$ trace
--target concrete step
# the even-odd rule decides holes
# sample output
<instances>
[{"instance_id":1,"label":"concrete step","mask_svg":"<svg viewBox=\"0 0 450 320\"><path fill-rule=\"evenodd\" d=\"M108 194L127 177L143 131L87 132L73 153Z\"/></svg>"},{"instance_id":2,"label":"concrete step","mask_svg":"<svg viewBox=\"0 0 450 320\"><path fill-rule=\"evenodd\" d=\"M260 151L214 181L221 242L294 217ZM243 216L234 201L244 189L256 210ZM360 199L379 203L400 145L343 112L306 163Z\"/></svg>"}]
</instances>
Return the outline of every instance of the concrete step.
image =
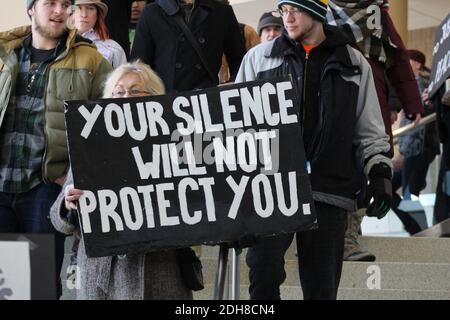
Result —
<instances>
[{"instance_id":1,"label":"concrete step","mask_svg":"<svg viewBox=\"0 0 450 320\"><path fill-rule=\"evenodd\" d=\"M373 263L351 262L345 262L343 268L340 286L342 288L352 288L367 289L379 277L380 289L423 290L431 290L450 291L450 264L410 263L395 263L387 262ZM287 276L283 286L297 286L300 284L297 261L293 260L287 260L285 264L285 269ZM202 258L204 280L206 284L214 284L217 265L216 259ZM249 285L248 272L248 268L244 260L240 259L240 283L243 285Z\"/></svg>"},{"instance_id":2,"label":"concrete step","mask_svg":"<svg viewBox=\"0 0 450 320\"><path fill-rule=\"evenodd\" d=\"M450 238L434 238L402 237L366 237L362 236L360 242L360 244L363 249L367 250L376 255L377 261L384 262L405 262L428 263L450 263Z\"/></svg>"},{"instance_id":3,"label":"concrete step","mask_svg":"<svg viewBox=\"0 0 450 320\"><path fill-rule=\"evenodd\" d=\"M341 288L338 293L338 300L450 300L450 291L435 291L413 290L394 290L390 289L380 290ZM299 300L303 299L303 295L299 286L282 286L280 289L282 300ZM213 285L211 284L206 285L204 290L198 292L194 292L194 300L212 300L213 294ZM75 290L70 290L66 287L64 287L63 295L61 300L76 300L76 294ZM249 298L248 285L241 285L240 290L240 300L248 300ZM225 294L225 300L228 300L228 294Z\"/></svg>"},{"instance_id":4,"label":"concrete step","mask_svg":"<svg viewBox=\"0 0 450 320\"><path fill-rule=\"evenodd\" d=\"M362 249L367 250L376 255L378 262L437 263L450 263L450 238L427 238L405 237L368 237L364 236L359 238ZM218 258L219 246L201 246L202 257L214 258ZM284 257L287 259L296 259L296 245L294 240ZM243 257L246 251L244 249Z\"/></svg>"},{"instance_id":5,"label":"concrete step","mask_svg":"<svg viewBox=\"0 0 450 320\"><path fill-rule=\"evenodd\" d=\"M339 289L337 300L450 300L450 291L434 291L412 290L380 290L358 289Z\"/></svg>"},{"instance_id":6,"label":"concrete step","mask_svg":"<svg viewBox=\"0 0 450 320\"><path fill-rule=\"evenodd\" d=\"M340 286L342 288L352 288L365 289L372 288L375 277L379 277L379 289L386 290L409 290L432 291L450 291L450 264L432 263L406 263L384 262L373 263L351 262L345 262L343 269Z\"/></svg>"},{"instance_id":7,"label":"concrete step","mask_svg":"<svg viewBox=\"0 0 450 320\"><path fill-rule=\"evenodd\" d=\"M438 238L443 237L450 237L450 218L449 218L433 226L414 235L414 237L434 237Z\"/></svg>"},{"instance_id":8,"label":"concrete step","mask_svg":"<svg viewBox=\"0 0 450 320\"><path fill-rule=\"evenodd\" d=\"M345 299L395 299L446 299L450 299L450 246L450 238L413 238L361 237L361 246L375 254L378 260L374 263L345 262L341 280L340 298ZM286 253L286 262L285 266L287 277L282 287L282 291L285 295L284 299L300 299L300 294L297 257L295 255L295 241ZM219 250L219 246L201 246L201 253L205 282L208 288L214 285ZM241 289L245 291L249 283L248 276L248 269L245 262L246 249L240 256ZM70 259L71 238L66 238L66 253L61 275L64 282L67 278L67 269ZM374 267L380 276L380 290L368 290L368 280L370 285L372 272ZM64 298L71 299L75 298L75 292L63 285L65 290ZM196 294L205 295L209 300L212 295L212 290L208 294L206 289ZM231 253L229 261L231 264Z\"/></svg>"},{"instance_id":9,"label":"concrete step","mask_svg":"<svg viewBox=\"0 0 450 320\"><path fill-rule=\"evenodd\" d=\"M380 290L358 289L343 288L339 290L337 299L340 300L450 300L450 291L433 291L411 290ZM299 300L303 299L301 288L297 286L282 286L280 289L282 300ZM213 285L207 285L204 290L194 293L194 300L211 300L213 295ZM248 286L244 285L240 287L240 300L249 300ZM227 300L228 296L224 298Z\"/></svg>"},{"instance_id":10,"label":"concrete step","mask_svg":"<svg viewBox=\"0 0 450 320\"><path fill-rule=\"evenodd\" d=\"M436 299L450 299L450 264L394 263L365 263L345 262L342 275L340 289L342 299L388 299L430 299L429 294ZM289 259L286 263L287 278L281 288L284 294L283 299L301 299L297 262ZM204 258L202 259L206 289L199 293L198 299L210 299L212 295L212 289L215 280L216 260ZM241 284L241 296L244 300L249 285L247 264L241 262L240 266ZM63 298L69 300L75 299L76 290L70 290L66 283L68 278L62 273L64 293ZM379 269L379 290L371 290L367 289L373 284L371 276L373 272L370 268L375 268Z\"/></svg>"}]
</instances>

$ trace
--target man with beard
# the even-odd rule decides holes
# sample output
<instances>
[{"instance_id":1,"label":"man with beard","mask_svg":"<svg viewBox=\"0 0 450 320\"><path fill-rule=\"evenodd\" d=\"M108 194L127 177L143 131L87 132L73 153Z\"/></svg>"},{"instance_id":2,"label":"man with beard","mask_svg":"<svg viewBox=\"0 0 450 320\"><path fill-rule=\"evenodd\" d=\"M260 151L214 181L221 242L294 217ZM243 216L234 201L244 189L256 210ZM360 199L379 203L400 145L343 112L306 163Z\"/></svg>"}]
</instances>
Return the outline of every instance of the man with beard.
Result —
<instances>
[{"instance_id":1,"label":"man with beard","mask_svg":"<svg viewBox=\"0 0 450 320\"><path fill-rule=\"evenodd\" d=\"M348 41L336 27L325 24L328 0L278 0L278 6L285 28L282 35L272 41L264 43L250 50L244 58L235 82L243 82L291 74L294 87L301 99L295 107L301 124L305 154L310 168L309 172L319 229L297 232L296 237L300 279L304 300L316 299L321 300L336 299L342 270L345 226L348 212L355 209L357 193L360 187L357 165L361 166L370 182L369 193L374 200L367 210L368 215L381 216L389 209L391 201L390 180L392 173L389 138L385 131L370 65L360 52L348 45ZM280 299L280 285L285 281L284 256L294 237L292 233L262 239L247 251L247 263L250 270L250 299Z\"/></svg>"},{"instance_id":2,"label":"man with beard","mask_svg":"<svg viewBox=\"0 0 450 320\"><path fill-rule=\"evenodd\" d=\"M111 70L111 66L96 50L95 46L77 35L76 30L68 31L67 20L71 12L73 0L27 0L27 8L31 21L31 26L23 27L0 33L0 233L54 233L56 240L55 246L57 280L62 265L64 249L64 237L53 229L49 216L49 210L61 190L69 163L64 120L64 100L86 100L99 98L102 93L102 84ZM59 284L59 297L62 288Z\"/></svg>"}]
</instances>

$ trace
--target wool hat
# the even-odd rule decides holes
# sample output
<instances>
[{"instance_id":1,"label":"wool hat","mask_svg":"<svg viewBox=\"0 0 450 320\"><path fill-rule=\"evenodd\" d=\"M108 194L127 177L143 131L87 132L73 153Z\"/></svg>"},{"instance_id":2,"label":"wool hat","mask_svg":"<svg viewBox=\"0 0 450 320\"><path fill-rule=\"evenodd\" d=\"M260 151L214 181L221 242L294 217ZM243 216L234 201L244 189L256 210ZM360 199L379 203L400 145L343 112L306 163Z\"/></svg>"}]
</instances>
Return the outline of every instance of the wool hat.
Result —
<instances>
[{"instance_id":1,"label":"wool hat","mask_svg":"<svg viewBox=\"0 0 450 320\"><path fill-rule=\"evenodd\" d=\"M410 49L408 50L407 50L409 58L419 63L423 66L425 66L426 60L426 58L424 54L420 51L415 49Z\"/></svg>"},{"instance_id":2,"label":"wool hat","mask_svg":"<svg viewBox=\"0 0 450 320\"><path fill-rule=\"evenodd\" d=\"M100 0L75 0L75 4L76 6L81 5L94 5L103 13L103 17L105 17L107 15L108 11L108 6Z\"/></svg>"},{"instance_id":3,"label":"wool hat","mask_svg":"<svg viewBox=\"0 0 450 320\"><path fill-rule=\"evenodd\" d=\"M308 13L312 17L317 20L324 22L327 14L329 0L277 0L277 4L279 9L282 5L290 5L298 8Z\"/></svg>"},{"instance_id":4,"label":"wool hat","mask_svg":"<svg viewBox=\"0 0 450 320\"><path fill-rule=\"evenodd\" d=\"M273 12L267 12L263 14L259 20L257 28L257 32L261 37L262 30L267 27L272 26L278 27L282 28L283 24L282 20L280 17L276 17L271 13Z\"/></svg>"}]
</instances>

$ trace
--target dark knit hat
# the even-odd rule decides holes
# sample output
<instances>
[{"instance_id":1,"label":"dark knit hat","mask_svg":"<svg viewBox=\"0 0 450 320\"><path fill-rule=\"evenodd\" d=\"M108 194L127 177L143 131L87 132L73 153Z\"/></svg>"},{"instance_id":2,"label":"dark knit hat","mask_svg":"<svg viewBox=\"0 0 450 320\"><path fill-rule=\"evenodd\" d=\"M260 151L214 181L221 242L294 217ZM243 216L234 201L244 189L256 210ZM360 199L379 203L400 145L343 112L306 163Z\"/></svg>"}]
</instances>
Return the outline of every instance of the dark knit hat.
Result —
<instances>
[{"instance_id":1,"label":"dark knit hat","mask_svg":"<svg viewBox=\"0 0 450 320\"><path fill-rule=\"evenodd\" d=\"M329 0L277 0L277 4L279 9L282 5L289 5L297 7L303 11L307 12L310 16L319 21L324 22L327 14Z\"/></svg>"},{"instance_id":2,"label":"dark knit hat","mask_svg":"<svg viewBox=\"0 0 450 320\"><path fill-rule=\"evenodd\" d=\"M423 66L425 66L426 61L426 57L425 56L421 51L415 49L411 49L407 51L410 59L415 61L419 63Z\"/></svg>"},{"instance_id":3,"label":"dark knit hat","mask_svg":"<svg viewBox=\"0 0 450 320\"><path fill-rule=\"evenodd\" d=\"M262 30L267 27L272 26L274 26L282 28L283 24L283 20L279 17L275 17L272 13L273 12L267 12L263 14L259 20L257 28L257 32L261 37Z\"/></svg>"}]
</instances>

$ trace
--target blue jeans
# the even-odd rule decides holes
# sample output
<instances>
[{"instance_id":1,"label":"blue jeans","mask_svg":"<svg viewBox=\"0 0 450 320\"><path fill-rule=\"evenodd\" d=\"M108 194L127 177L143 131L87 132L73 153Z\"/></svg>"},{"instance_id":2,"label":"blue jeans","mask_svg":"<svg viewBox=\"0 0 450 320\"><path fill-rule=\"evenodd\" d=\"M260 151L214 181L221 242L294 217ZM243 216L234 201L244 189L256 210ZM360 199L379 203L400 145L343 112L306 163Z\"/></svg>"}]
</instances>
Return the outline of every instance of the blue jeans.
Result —
<instances>
[{"instance_id":1,"label":"blue jeans","mask_svg":"<svg viewBox=\"0 0 450 320\"><path fill-rule=\"evenodd\" d=\"M32 189L24 193L10 193L0 192L0 233L50 233L55 235L55 247L56 273L57 284L60 283L59 277L64 257L64 246L65 236L54 229L50 219L50 209L56 199L62 188L57 184L53 183L47 184L42 183Z\"/></svg>"}]
</instances>

